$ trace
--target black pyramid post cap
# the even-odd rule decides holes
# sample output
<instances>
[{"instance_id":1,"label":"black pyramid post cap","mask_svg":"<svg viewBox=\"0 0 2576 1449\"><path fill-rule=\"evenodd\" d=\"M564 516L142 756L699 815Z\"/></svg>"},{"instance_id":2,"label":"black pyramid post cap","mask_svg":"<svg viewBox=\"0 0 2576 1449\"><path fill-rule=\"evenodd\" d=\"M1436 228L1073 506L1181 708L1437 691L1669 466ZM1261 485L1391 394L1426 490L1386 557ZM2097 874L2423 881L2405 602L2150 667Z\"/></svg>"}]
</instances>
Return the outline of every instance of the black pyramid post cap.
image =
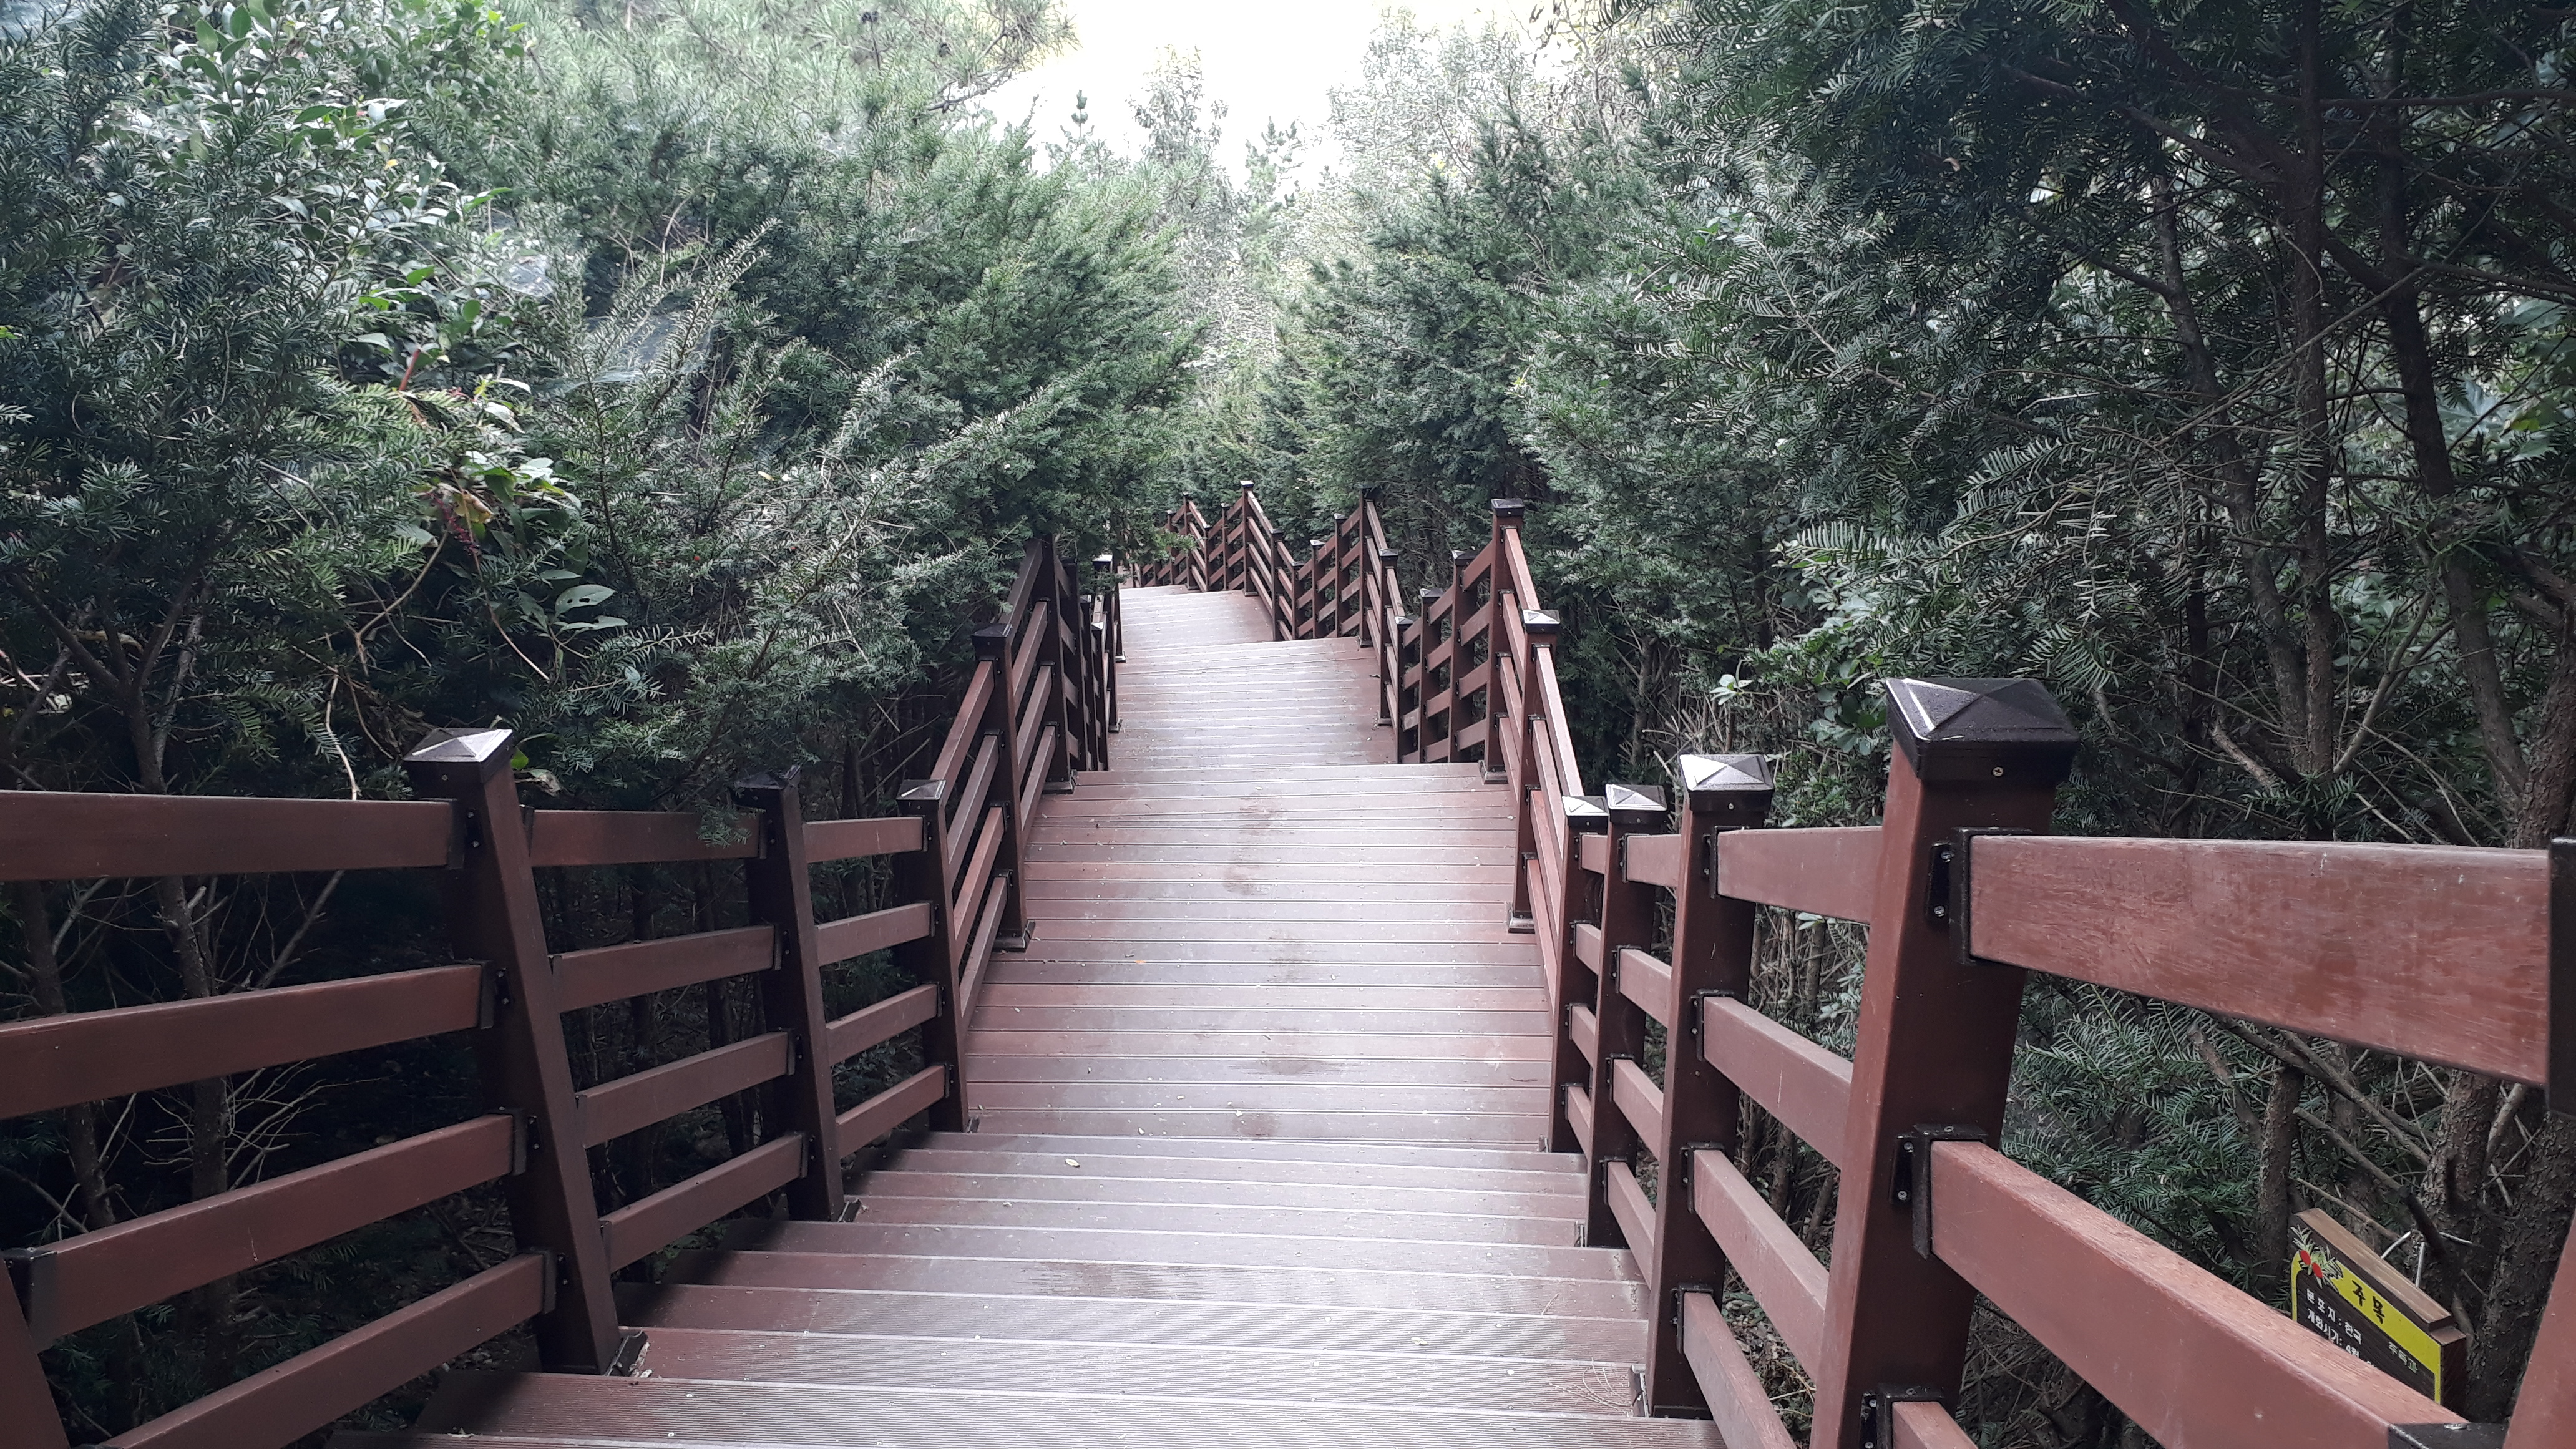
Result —
<instances>
[{"instance_id":1,"label":"black pyramid post cap","mask_svg":"<svg viewBox=\"0 0 2576 1449\"><path fill-rule=\"evenodd\" d=\"M1490 500L1489 505L1492 512L1498 515L1511 516L1518 516L1525 512L1526 506L1525 501L1517 498L1496 498Z\"/></svg>"},{"instance_id":2,"label":"black pyramid post cap","mask_svg":"<svg viewBox=\"0 0 2576 1449\"><path fill-rule=\"evenodd\" d=\"M1553 611L1533 608L1526 608L1520 612L1524 631L1532 635L1553 636L1561 631L1561 617Z\"/></svg>"},{"instance_id":3,"label":"black pyramid post cap","mask_svg":"<svg viewBox=\"0 0 2576 1449\"><path fill-rule=\"evenodd\" d=\"M948 790L948 781L935 779L911 779L901 782L897 797L899 802L912 805L935 804L945 800Z\"/></svg>"},{"instance_id":4,"label":"black pyramid post cap","mask_svg":"<svg viewBox=\"0 0 2576 1449\"><path fill-rule=\"evenodd\" d=\"M1383 563L1391 565L1397 562L1400 556L1398 550L1391 547L1382 547L1377 552L1379 560Z\"/></svg>"},{"instance_id":5,"label":"black pyramid post cap","mask_svg":"<svg viewBox=\"0 0 2576 1449\"><path fill-rule=\"evenodd\" d=\"M515 731L504 727L432 729L404 758L404 764L413 775L459 772L474 780L487 779L507 767L514 755Z\"/></svg>"},{"instance_id":6,"label":"black pyramid post cap","mask_svg":"<svg viewBox=\"0 0 2576 1449\"><path fill-rule=\"evenodd\" d=\"M1102 571L1107 571L1113 568L1115 562L1113 553L1103 552L1095 557L1093 561L1095 568Z\"/></svg>"},{"instance_id":7,"label":"black pyramid post cap","mask_svg":"<svg viewBox=\"0 0 2576 1449\"><path fill-rule=\"evenodd\" d=\"M1761 755L1682 755L1676 761L1676 774L1694 812L1718 827L1758 824L1767 814L1774 792L1774 777L1769 761Z\"/></svg>"},{"instance_id":8,"label":"black pyramid post cap","mask_svg":"<svg viewBox=\"0 0 2576 1449\"><path fill-rule=\"evenodd\" d=\"M1569 826L1576 831L1598 831L1606 828L1609 821L1609 812L1603 796L1563 796L1562 803Z\"/></svg>"},{"instance_id":9,"label":"black pyramid post cap","mask_svg":"<svg viewBox=\"0 0 2576 1449\"><path fill-rule=\"evenodd\" d=\"M1007 622L984 625L975 630L972 637L979 658L995 658L1001 655L1013 636L1014 626Z\"/></svg>"},{"instance_id":10,"label":"black pyramid post cap","mask_svg":"<svg viewBox=\"0 0 2576 1449\"><path fill-rule=\"evenodd\" d=\"M1605 785L1602 798L1605 809L1613 821L1623 829L1631 830L1647 828L1662 823L1667 813L1667 799L1661 787L1610 782Z\"/></svg>"},{"instance_id":11,"label":"black pyramid post cap","mask_svg":"<svg viewBox=\"0 0 2576 1449\"><path fill-rule=\"evenodd\" d=\"M1380 483L1368 483L1360 486L1357 491L1362 499L1374 500L1383 495L1384 484Z\"/></svg>"},{"instance_id":12,"label":"black pyramid post cap","mask_svg":"<svg viewBox=\"0 0 2576 1449\"><path fill-rule=\"evenodd\" d=\"M1239 483L1239 488L1248 493L1254 490L1257 485L1253 480L1241 480Z\"/></svg>"},{"instance_id":13,"label":"black pyramid post cap","mask_svg":"<svg viewBox=\"0 0 2576 1449\"><path fill-rule=\"evenodd\" d=\"M2022 784L2058 784L2071 772L2078 738L2070 721L2044 686L2026 678L1937 678L1887 680L1891 722L1897 743L1919 778L1928 781L2002 780Z\"/></svg>"}]
</instances>

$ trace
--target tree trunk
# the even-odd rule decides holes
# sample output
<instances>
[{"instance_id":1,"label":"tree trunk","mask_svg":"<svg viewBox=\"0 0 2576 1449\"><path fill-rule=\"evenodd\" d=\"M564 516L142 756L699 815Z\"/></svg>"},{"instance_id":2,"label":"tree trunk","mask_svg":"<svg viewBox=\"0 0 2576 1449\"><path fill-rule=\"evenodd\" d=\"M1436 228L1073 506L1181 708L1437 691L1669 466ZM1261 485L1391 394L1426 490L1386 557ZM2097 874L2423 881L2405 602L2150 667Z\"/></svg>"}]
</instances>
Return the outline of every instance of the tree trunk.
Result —
<instances>
[{"instance_id":1,"label":"tree trunk","mask_svg":"<svg viewBox=\"0 0 2576 1449\"><path fill-rule=\"evenodd\" d=\"M2293 1212L2292 1190L2298 1109L2305 1090L2305 1074L2285 1064L2276 1068L2265 1109L2258 1195L2257 1256L2266 1271L2283 1270L2288 1260L2290 1220Z\"/></svg>"}]
</instances>

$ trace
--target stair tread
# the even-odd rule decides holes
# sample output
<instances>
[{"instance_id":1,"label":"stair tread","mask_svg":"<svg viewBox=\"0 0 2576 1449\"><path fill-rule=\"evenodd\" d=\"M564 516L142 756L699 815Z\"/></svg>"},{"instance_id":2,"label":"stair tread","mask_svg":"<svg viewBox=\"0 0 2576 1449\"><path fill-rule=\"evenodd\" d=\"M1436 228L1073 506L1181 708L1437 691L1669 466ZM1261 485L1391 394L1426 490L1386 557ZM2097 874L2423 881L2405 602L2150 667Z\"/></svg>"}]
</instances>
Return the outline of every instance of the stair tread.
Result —
<instances>
[{"instance_id":1,"label":"stair tread","mask_svg":"<svg viewBox=\"0 0 2576 1449\"><path fill-rule=\"evenodd\" d=\"M1633 1362L1645 1351L1645 1326L1641 1317L1474 1312L1402 1304L1384 1307L1242 1303L1160 1299L848 1289L837 1290L674 1283L656 1286L620 1285L621 1321L649 1328L664 1326L766 1331L1004 1338L1019 1340L1291 1348L1332 1347L1357 1351L1432 1352L1493 1358Z\"/></svg>"},{"instance_id":2,"label":"stair tread","mask_svg":"<svg viewBox=\"0 0 2576 1449\"><path fill-rule=\"evenodd\" d=\"M653 1378L461 1373L451 1375L431 1401L411 1439L424 1446L459 1441L438 1436L451 1427L567 1444L638 1442L828 1446L940 1447L1040 1444L1056 1449L1147 1449L1157 1445L1274 1444L1313 1449L1401 1442L1411 1449L1489 1449L1498 1437L1531 1449L1626 1446L1720 1445L1713 1425L1695 1421L1386 1405L1364 1406L1127 1395L1108 1388L1086 1394L764 1384ZM760 1437L746 1441L743 1430L755 1423Z\"/></svg>"}]
</instances>

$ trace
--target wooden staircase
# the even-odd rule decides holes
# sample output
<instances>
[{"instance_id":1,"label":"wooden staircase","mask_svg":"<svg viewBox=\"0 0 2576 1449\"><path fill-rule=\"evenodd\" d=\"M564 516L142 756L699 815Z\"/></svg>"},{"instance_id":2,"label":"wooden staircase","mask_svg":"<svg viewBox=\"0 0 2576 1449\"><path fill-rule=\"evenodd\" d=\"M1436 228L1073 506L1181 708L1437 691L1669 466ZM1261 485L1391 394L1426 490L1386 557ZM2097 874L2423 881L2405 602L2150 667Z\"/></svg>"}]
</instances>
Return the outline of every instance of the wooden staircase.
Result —
<instances>
[{"instance_id":1,"label":"wooden staircase","mask_svg":"<svg viewBox=\"0 0 2576 1449\"><path fill-rule=\"evenodd\" d=\"M1647 1327L1639 1271L1626 1249L1579 1247L1586 1207L1578 1158L1545 1152L1554 1035L1533 938L1506 931L1515 856L1511 800L1474 764L1396 765L1368 655L1346 639L1271 642L1267 618L1246 595L1128 590L1118 765L1045 802L1025 854L1028 948L995 958L977 995L966 1050L968 1132L935 1134L867 1176L847 1222L739 1222L723 1250L689 1253L619 1299L621 1319L650 1335L630 1375L455 1374L410 1434L341 1434L335 1446L884 1445L1718 1445L1709 1423L1638 1416Z\"/></svg>"}]
</instances>

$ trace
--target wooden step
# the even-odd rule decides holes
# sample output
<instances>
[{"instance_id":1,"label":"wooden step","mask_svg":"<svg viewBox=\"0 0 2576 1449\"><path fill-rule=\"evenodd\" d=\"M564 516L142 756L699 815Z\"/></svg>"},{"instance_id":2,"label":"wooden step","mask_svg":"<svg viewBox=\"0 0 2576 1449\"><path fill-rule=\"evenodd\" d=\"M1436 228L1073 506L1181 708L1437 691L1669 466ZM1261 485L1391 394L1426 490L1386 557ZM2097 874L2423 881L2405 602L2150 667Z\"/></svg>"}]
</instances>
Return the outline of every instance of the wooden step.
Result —
<instances>
[{"instance_id":1,"label":"wooden step","mask_svg":"<svg viewBox=\"0 0 2576 1449\"><path fill-rule=\"evenodd\" d=\"M668 1269L673 1281L751 1287L926 1292L1013 1296L1038 1295L1375 1308L1412 1307L1467 1313L1524 1313L1606 1317L1642 1314L1642 1290L1632 1278L1562 1279L1495 1274L1419 1272L1405 1270L1112 1260L713 1251L682 1253Z\"/></svg>"},{"instance_id":2,"label":"wooden step","mask_svg":"<svg viewBox=\"0 0 2576 1449\"><path fill-rule=\"evenodd\" d=\"M736 1219L727 1235L728 1251L765 1255L962 1258L1174 1267L1289 1268L1334 1272L1375 1272L1633 1283L1637 1272L1623 1250L1499 1241L1433 1241L1395 1231L1294 1236L1283 1228L1215 1227L1207 1214L1144 1204L1109 1204L1090 1209L1094 1224L1022 1224L1003 1214L955 1213L959 1221L883 1221L864 1215L852 1222L768 1222Z\"/></svg>"},{"instance_id":3,"label":"wooden step","mask_svg":"<svg viewBox=\"0 0 2576 1449\"><path fill-rule=\"evenodd\" d=\"M1465 1355L1509 1359L1638 1362L1647 1346L1643 1318L1442 1311L1413 1306L1349 1307L1038 1295L978 1295L936 1292L782 1289L685 1284L619 1286L621 1321L645 1327L679 1326L715 1329L1096 1343L1169 1344Z\"/></svg>"},{"instance_id":4,"label":"wooden step","mask_svg":"<svg viewBox=\"0 0 2576 1449\"><path fill-rule=\"evenodd\" d=\"M444 1433L461 1428L499 1445L736 1444L962 1449L968 1446L1040 1445L1050 1449L1200 1449L1211 1444L1331 1449L1369 1444L1425 1449L1491 1449L1500 1442L1526 1449L1644 1449L1648 1446L1720 1446L1714 1427L1706 1422L1610 1417L1595 1412L1513 1413L1394 1406L1252 1402L1125 1393L1101 1380L1084 1392L979 1392L557 1375L461 1373L446 1379L411 1436L341 1436L344 1446L455 1445Z\"/></svg>"}]
</instances>

